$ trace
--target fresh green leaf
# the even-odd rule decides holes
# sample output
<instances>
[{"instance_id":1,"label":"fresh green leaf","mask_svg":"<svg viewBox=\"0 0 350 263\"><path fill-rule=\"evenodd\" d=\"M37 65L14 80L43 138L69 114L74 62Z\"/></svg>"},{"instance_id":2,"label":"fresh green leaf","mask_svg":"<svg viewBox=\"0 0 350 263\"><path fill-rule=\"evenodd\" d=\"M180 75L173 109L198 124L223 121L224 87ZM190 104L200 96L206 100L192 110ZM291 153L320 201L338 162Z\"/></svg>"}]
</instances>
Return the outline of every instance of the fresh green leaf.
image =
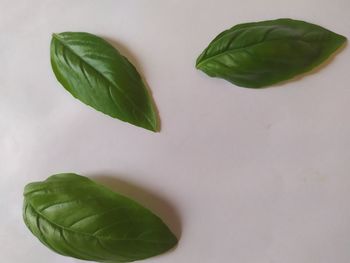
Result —
<instances>
[{"instance_id":1,"label":"fresh green leaf","mask_svg":"<svg viewBox=\"0 0 350 263\"><path fill-rule=\"evenodd\" d=\"M53 34L51 45L51 64L56 77L66 90L70 92L73 96L88 105L110 116L156 132L159 128L156 111L153 102L147 89L135 67L111 45L106 41L99 37L88 33L76 32L64 32L66 33Z\"/></svg>"},{"instance_id":2,"label":"fresh green leaf","mask_svg":"<svg viewBox=\"0 0 350 263\"><path fill-rule=\"evenodd\" d=\"M32 233L46 246L60 254L86 260L102 262L129 262L155 256L168 250L176 244L177 240L162 220L148 210L137 203L102 186L85 177L74 174L67 173L54 175L42 182L29 183L24 190L24 202L23 215L25 223Z\"/></svg>"},{"instance_id":3,"label":"fresh green leaf","mask_svg":"<svg viewBox=\"0 0 350 263\"><path fill-rule=\"evenodd\" d=\"M241 24L235 26L219 34L209 45L198 58L196 63L196 67L212 77L219 77L239 86L253 88L258 88L270 85L292 78L297 75L307 72L319 65L323 62L346 41L345 37L337 34L317 25L311 24L306 22L289 19L280 19L276 20Z\"/></svg>"}]
</instances>

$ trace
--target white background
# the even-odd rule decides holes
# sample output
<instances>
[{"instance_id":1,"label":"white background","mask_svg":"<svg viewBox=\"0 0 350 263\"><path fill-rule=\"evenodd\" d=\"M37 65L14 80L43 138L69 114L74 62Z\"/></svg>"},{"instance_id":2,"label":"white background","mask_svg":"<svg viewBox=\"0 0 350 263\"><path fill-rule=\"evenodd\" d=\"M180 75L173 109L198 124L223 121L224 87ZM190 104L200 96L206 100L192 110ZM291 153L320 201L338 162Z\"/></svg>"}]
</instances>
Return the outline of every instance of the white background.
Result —
<instances>
[{"instance_id":1,"label":"white background","mask_svg":"<svg viewBox=\"0 0 350 263\"><path fill-rule=\"evenodd\" d=\"M350 37L350 2L346 0L254 0L186 0L119 0L102 1L82 0L0 0L0 240L1 262L58 263L81 262L52 253L25 228L21 213L23 188L28 182L42 180L52 174L71 171L91 177L137 200L160 215L180 238L179 245L169 253L143 261L151 263L203 263L224 262L247 263L350 263L350 86L349 62L350 51L347 47L318 72L297 80L270 88L258 90L240 88L223 80L210 78L194 68L196 57L218 33L238 23L288 17L318 24L343 35ZM53 75L49 60L49 46L52 32L85 31L107 38L134 63L149 85L160 113L162 128L160 133L152 133L104 115L82 104L62 88Z\"/></svg>"}]
</instances>

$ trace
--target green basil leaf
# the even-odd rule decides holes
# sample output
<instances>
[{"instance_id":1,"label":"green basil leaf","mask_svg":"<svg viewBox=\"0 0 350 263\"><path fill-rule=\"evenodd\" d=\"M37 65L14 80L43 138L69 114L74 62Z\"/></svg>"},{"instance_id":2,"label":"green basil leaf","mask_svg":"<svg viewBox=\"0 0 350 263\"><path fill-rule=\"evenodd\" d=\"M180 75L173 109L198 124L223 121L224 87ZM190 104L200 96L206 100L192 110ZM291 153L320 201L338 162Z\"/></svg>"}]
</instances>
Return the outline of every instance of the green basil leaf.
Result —
<instances>
[{"instance_id":1,"label":"green basil leaf","mask_svg":"<svg viewBox=\"0 0 350 263\"><path fill-rule=\"evenodd\" d=\"M196 62L196 67L212 77L219 77L239 86L253 88L258 88L274 84L288 79L311 70L323 62L346 41L345 37L337 34L317 25L311 24L306 22L289 19L280 19L276 20L241 24L235 26L219 34L209 45L198 58Z\"/></svg>"},{"instance_id":2,"label":"green basil leaf","mask_svg":"<svg viewBox=\"0 0 350 263\"><path fill-rule=\"evenodd\" d=\"M23 212L24 222L33 234L46 246L60 254L86 260L102 262L128 262L143 259L160 254L170 249L177 243L177 239L159 217L137 203L102 186L85 177L67 173L54 175L42 182L31 183L26 186L24 192L24 205Z\"/></svg>"},{"instance_id":3,"label":"green basil leaf","mask_svg":"<svg viewBox=\"0 0 350 263\"><path fill-rule=\"evenodd\" d=\"M139 74L133 65L111 45L103 39L92 34L80 32L64 32L66 33L53 34L51 45L51 63L55 76L65 89L82 102L110 116L153 131L158 131L158 123L156 111L152 100Z\"/></svg>"}]
</instances>

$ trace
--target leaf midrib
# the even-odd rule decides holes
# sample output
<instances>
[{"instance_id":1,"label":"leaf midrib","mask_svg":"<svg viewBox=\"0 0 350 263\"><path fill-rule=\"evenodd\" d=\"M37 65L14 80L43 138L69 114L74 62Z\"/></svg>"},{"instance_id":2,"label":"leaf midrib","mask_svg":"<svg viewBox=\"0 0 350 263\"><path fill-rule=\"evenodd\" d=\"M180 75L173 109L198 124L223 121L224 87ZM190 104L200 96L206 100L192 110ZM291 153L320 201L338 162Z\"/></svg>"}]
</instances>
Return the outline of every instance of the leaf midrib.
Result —
<instances>
[{"instance_id":1,"label":"leaf midrib","mask_svg":"<svg viewBox=\"0 0 350 263\"><path fill-rule=\"evenodd\" d=\"M279 39L268 40L264 40L247 46L239 48L235 48L227 50L221 53L217 54L213 56L207 57L209 58L204 59L195 66L197 67L195 68L200 69L202 65L203 64L211 60L213 60L228 53L234 53L239 52L242 50L263 44L267 42L271 42L284 40L301 41L308 43L314 41L308 41L301 39L297 39L281 38L277 38Z\"/></svg>"},{"instance_id":2,"label":"leaf midrib","mask_svg":"<svg viewBox=\"0 0 350 263\"><path fill-rule=\"evenodd\" d=\"M155 129L155 128L152 122L146 114L133 102L127 94L125 94L124 90L117 85L117 84L113 82L108 78L101 72L94 67L80 56L64 41L56 34L54 33L52 34L53 38L54 38L66 48L70 51L82 61L96 72L104 79L114 87L118 89L123 96L135 107L135 109L142 114L152 128ZM117 104L114 100L112 96L111 97L112 101L116 104ZM150 110L153 111L153 109Z\"/></svg>"},{"instance_id":3,"label":"leaf midrib","mask_svg":"<svg viewBox=\"0 0 350 263\"><path fill-rule=\"evenodd\" d=\"M73 230L51 221L45 216L40 212L36 210L32 204L28 201L27 200L27 205L31 207L36 213L48 222L53 225L57 227L57 228L61 228L63 230L77 234L83 235L91 237L98 239L106 240L121 241L141 241L151 243L166 243L166 244L171 243L173 242L161 241L150 240L138 239L131 239L133 238L125 239L126 238L122 239L109 238L101 236L98 236L87 233L82 232Z\"/></svg>"}]
</instances>

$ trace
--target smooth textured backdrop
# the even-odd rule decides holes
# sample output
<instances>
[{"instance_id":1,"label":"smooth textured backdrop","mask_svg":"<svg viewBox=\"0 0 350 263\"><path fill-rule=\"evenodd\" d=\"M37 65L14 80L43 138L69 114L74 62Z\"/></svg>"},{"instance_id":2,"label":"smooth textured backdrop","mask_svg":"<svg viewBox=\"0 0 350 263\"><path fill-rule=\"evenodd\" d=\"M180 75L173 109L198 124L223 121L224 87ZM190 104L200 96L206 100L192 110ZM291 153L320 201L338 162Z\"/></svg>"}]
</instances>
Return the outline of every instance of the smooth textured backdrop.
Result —
<instances>
[{"instance_id":1,"label":"smooth textured backdrop","mask_svg":"<svg viewBox=\"0 0 350 263\"><path fill-rule=\"evenodd\" d=\"M224 262L247 263L350 263L350 123L349 119L350 105L350 50L347 46L339 55L319 71L301 79L266 89L254 90L237 87L223 80L210 78L194 68L196 57L218 33L238 23L288 17L318 24L350 38L350 2L346 0L264 0L216 0L127 0L123 1L63 0L0 0L0 241L1 263L69 263L82 261L60 256L45 248L25 227L21 216L23 187L28 182L42 180L52 174L62 172L74 172L89 176L135 199L159 214L180 238L179 245L169 253L144 261L150 263L203 263ZM134 63L149 85L160 113L162 128L160 133L152 133L104 115L82 104L61 87L52 73L49 57L49 47L52 32L86 31L106 38Z\"/></svg>"}]
</instances>

